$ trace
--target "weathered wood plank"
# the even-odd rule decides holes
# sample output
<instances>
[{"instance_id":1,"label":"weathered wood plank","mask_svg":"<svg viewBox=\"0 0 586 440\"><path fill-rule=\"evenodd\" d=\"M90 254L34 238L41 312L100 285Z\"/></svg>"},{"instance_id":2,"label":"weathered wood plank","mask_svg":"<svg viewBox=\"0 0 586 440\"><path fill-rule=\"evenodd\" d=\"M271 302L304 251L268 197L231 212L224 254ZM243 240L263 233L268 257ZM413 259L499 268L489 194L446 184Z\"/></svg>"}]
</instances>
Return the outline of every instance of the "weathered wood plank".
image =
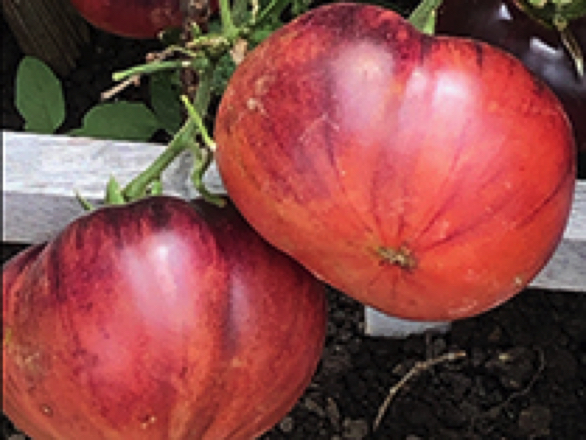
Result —
<instances>
[{"instance_id":1,"label":"weathered wood plank","mask_svg":"<svg viewBox=\"0 0 586 440\"><path fill-rule=\"evenodd\" d=\"M45 240L61 229L74 218L84 213L75 197L75 190L94 204L102 199L106 183L112 172L121 184L127 183L149 165L161 152L163 147L159 145L124 142L11 132L3 132L3 217L2 240L8 242L35 243ZM197 194L188 183L192 163L189 155L184 155L163 174L163 184L167 193L187 197ZM214 167L207 173L205 181L213 191L224 192L217 171Z\"/></svg>"}]
</instances>

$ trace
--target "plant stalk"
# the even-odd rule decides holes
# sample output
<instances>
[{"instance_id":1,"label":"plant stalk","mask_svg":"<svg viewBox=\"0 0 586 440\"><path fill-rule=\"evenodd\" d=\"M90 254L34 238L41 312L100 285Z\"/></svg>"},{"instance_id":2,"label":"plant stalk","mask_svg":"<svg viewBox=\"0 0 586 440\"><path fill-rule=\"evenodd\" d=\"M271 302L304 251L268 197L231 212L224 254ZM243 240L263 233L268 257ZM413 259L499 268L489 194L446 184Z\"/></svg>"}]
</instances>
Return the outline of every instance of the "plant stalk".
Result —
<instances>
[{"instance_id":1,"label":"plant stalk","mask_svg":"<svg viewBox=\"0 0 586 440\"><path fill-rule=\"evenodd\" d=\"M210 104L212 87L213 76L215 67L215 62L198 72L198 79L196 95L195 94L193 105L199 114L206 114Z\"/></svg>"},{"instance_id":2,"label":"plant stalk","mask_svg":"<svg viewBox=\"0 0 586 440\"><path fill-rule=\"evenodd\" d=\"M190 119L194 122L205 145L212 153L215 149L215 143L212 138L209 134L206 128L202 118L197 110L188 100L187 96L182 96L182 100L187 110Z\"/></svg>"},{"instance_id":3,"label":"plant stalk","mask_svg":"<svg viewBox=\"0 0 586 440\"><path fill-rule=\"evenodd\" d=\"M163 152L150 166L136 177L123 189L122 194L127 201L136 200L146 193L148 187L156 180L160 180L163 172L182 152L186 150L189 144L189 140L194 137L197 131L197 126L191 119L187 119L185 123L177 133Z\"/></svg>"},{"instance_id":4,"label":"plant stalk","mask_svg":"<svg viewBox=\"0 0 586 440\"><path fill-rule=\"evenodd\" d=\"M122 191L124 198L128 201L136 200L144 195L153 183L161 180L161 176L164 170L184 151L198 147L194 140L199 132L207 146L213 143L199 115L207 112L211 97L211 83L213 76L213 65L199 73L197 90L193 106L189 102L186 97L182 97L190 115L164 151L149 167L130 182ZM199 156L195 158L197 165L197 171L202 177L212 160L200 161L204 154L200 152ZM208 194L201 191L206 199ZM196 119L192 115L197 115Z\"/></svg>"},{"instance_id":5,"label":"plant stalk","mask_svg":"<svg viewBox=\"0 0 586 440\"><path fill-rule=\"evenodd\" d=\"M162 61L149 63L133 67L123 71L113 73L112 77L114 81L118 82L135 75L149 74L164 70L176 70L185 67L189 67L191 61L185 60L173 60L171 61Z\"/></svg>"},{"instance_id":6,"label":"plant stalk","mask_svg":"<svg viewBox=\"0 0 586 440\"><path fill-rule=\"evenodd\" d=\"M262 27L262 25L271 20L279 17L284 10L291 2L291 0L272 0L270 4L262 11L260 13L257 19L255 20L254 25Z\"/></svg>"},{"instance_id":7,"label":"plant stalk","mask_svg":"<svg viewBox=\"0 0 586 440\"><path fill-rule=\"evenodd\" d=\"M234 39L238 33L238 30L234 23L230 6L229 0L219 0L220 10L220 15L222 26L222 33L228 40L232 41L233 37Z\"/></svg>"}]
</instances>

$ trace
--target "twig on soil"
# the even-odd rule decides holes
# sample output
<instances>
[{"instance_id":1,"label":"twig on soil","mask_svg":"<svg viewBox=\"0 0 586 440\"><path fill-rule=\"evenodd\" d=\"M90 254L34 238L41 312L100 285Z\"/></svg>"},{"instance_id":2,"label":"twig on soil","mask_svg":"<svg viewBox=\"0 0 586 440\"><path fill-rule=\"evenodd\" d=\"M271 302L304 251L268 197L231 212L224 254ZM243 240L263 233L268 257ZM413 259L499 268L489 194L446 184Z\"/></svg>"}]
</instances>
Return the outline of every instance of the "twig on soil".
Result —
<instances>
[{"instance_id":1,"label":"twig on soil","mask_svg":"<svg viewBox=\"0 0 586 440\"><path fill-rule=\"evenodd\" d=\"M387 410L396 394L404 387L407 382L420 373L428 370L441 363L454 361L466 357L466 352L462 351L450 352L434 358L418 362L404 375L398 383L391 387L385 399L379 408L377 415L373 424L373 432L377 430Z\"/></svg>"},{"instance_id":2,"label":"twig on soil","mask_svg":"<svg viewBox=\"0 0 586 440\"><path fill-rule=\"evenodd\" d=\"M503 406L508 404L513 400L523 396L529 393L533 387L536 382L542 374L544 370L546 365L545 356L542 349L539 347L534 347L535 350L538 356L539 362L538 366L535 372L525 387L521 390L513 393L503 402Z\"/></svg>"},{"instance_id":3,"label":"twig on soil","mask_svg":"<svg viewBox=\"0 0 586 440\"><path fill-rule=\"evenodd\" d=\"M545 369L546 364L544 352L540 347L535 347L535 350L538 356L539 363L532 377L524 388L511 394L502 402L488 409L487 411L472 418L470 425L471 425L470 429L473 431L476 423L478 419L491 418L497 417L502 410L514 400L529 393Z\"/></svg>"}]
</instances>

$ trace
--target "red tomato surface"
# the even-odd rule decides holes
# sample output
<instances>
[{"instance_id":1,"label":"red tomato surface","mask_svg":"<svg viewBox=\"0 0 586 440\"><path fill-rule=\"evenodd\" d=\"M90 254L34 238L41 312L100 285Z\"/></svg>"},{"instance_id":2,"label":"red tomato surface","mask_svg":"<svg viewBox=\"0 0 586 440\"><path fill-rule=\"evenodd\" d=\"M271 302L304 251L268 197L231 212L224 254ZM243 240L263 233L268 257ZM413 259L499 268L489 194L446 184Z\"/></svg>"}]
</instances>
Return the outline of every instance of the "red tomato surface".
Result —
<instances>
[{"instance_id":1,"label":"red tomato surface","mask_svg":"<svg viewBox=\"0 0 586 440\"><path fill-rule=\"evenodd\" d=\"M251 439L272 427L290 410L309 382L319 360L324 341L326 314L323 285L295 262L266 243L242 219L232 205L222 209L198 200L191 205L174 198L152 197L127 206L102 208L73 222L50 243L34 246L13 258L3 267L3 410L16 425L36 440Z\"/></svg>"},{"instance_id":2,"label":"red tomato surface","mask_svg":"<svg viewBox=\"0 0 586 440\"><path fill-rule=\"evenodd\" d=\"M570 125L558 98L514 57L484 43L452 37L431 37L420 33L396 13L370 5L339 3L314 9L274 33L246 57L232 77L220 105L215 125L218 165L227 190L239 210L261 235L334 287L390 315L419 320L450 320L475 315L498 305L521 290L547 262L559 242L569 214L575 180L575 147Z\"/></svg>"},{"instance_id":3,"label":"red tomato surface","mask_svg":"<svg viewBox=\"0 0 586 440\"><path fill-rule=\"evenodd\" d=\"M436 33L476 38L506 50L521 60L525 66L545 82L561 100L568 115L572 121L578 149L583 151L586 160L586 75L580 75L570 53L564 45L559 32L533 19L520 9L514 0L444 0L437 14ZM584 56L586 56L586 16L568 22L568 28L574 37Z\"/></svg>"}]
</instances>

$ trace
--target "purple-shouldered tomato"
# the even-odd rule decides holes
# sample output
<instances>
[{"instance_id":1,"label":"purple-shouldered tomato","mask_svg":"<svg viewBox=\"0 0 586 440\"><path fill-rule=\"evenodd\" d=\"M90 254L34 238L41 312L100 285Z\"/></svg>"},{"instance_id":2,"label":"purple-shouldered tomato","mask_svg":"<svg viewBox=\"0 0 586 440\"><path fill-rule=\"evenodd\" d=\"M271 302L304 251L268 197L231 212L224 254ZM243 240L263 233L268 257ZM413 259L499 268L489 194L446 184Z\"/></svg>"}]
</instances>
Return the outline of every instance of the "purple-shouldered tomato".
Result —
<instances>
[{"instance_id":1,"label":"purple-shouldered tomato","mask_svg":"<svg viewBox=\"0 0 586 440\"><path fill-rule=\"evenodd\" d=\"M127 205L102 208L74 221L48 243L33 246L9 261L3 268L3 410L16 426L36 440L159 439L252 439L273 426L287 413L305 389L318 363L324 341L326 313L323 285L295 262L266 243L248 225L231 204L222 209L201 201L191 203L159 195Z\"/></svg>"}]
</instances>

